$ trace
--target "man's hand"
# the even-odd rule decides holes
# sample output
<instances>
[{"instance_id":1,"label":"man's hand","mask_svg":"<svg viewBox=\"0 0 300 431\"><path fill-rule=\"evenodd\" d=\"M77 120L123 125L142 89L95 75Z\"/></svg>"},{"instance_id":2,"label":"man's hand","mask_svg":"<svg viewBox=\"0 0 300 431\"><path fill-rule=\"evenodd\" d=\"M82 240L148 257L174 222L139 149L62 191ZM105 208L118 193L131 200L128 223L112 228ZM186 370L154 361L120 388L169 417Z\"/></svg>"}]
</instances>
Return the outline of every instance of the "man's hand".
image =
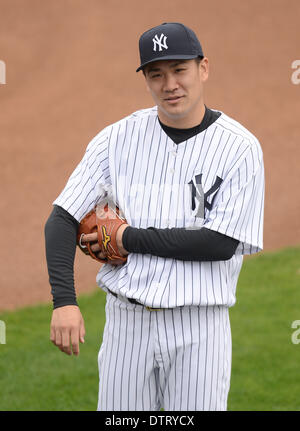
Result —
<instances>
[{"instance_id":1,"label":"man's hand","mask_svg":"<svg viewBox=\"0 0 300 431\"><path fill-rule=\"evenodd\" d=\"M84 321L78 306L72 305L69 305L60 307L53 310L50 330L50 340L63 352L69 355L73 354L77 356L79 355L79 342L84 343L85 330Z\"/></svg>"},{"instance_id":2,"label":"man's hand","mask_svg":"<svg viewBox=\"0 0 300 431\"><path fill-rule=\"evenodd\" d=\"M92 251L101 259L105 259L105 254L100 251L101 249L100 245L98 243L98 236L96 231L95 233L87 234L83 235L81 241L83 244L88 242L92 244L91 247ZM127 224L122 224L117 231L116 236L116 240L119 251L121 255L125 257L129 254L127 250L124 248L122 240L124 230L130 225Z\"/></svg>"}]
</instances>

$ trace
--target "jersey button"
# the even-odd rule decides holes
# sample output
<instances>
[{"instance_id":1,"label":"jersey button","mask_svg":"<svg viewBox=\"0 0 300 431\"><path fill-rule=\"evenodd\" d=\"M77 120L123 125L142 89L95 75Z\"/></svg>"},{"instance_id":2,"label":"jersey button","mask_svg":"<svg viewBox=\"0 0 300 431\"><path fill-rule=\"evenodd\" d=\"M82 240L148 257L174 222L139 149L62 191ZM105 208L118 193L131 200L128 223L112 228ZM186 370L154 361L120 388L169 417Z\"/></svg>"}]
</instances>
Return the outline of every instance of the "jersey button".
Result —
<instances>
[{"instance_id":1,"label":"jersey button","mask_svg":"<svg viewBox=\"0 0 300 431\"><path fill-rule=\"evenodd\" d=\"M175 171L172 167L170 170L170 174L171 172L173 174Z\"/></svg>"}]
</instances>

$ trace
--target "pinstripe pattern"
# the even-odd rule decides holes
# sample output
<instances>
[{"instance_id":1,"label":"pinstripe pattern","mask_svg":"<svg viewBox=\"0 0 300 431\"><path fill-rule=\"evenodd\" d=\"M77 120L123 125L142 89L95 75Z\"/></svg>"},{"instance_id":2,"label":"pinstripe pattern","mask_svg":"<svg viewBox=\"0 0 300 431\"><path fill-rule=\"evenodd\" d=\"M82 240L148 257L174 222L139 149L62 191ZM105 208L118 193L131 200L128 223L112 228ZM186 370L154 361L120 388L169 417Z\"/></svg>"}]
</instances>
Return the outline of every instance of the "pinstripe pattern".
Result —
<instances>
[{"instance_id":1,"label":"pinstripe pattern","mask_svg":"<svg viewBox=\"0 0 300 431\"><path fill-rule=\"evenodd\" d=\"M158 410L162 407L166 410L190 411L195 410L226 410L231 368L231 339L228 308L223 306L207 307L186 307L154 312L146 311L144 307L129 304L108 294L106 309L106 324L101 348L99 354L99 393L98 410L123 411Z\"/></svg>"}]
</instances>

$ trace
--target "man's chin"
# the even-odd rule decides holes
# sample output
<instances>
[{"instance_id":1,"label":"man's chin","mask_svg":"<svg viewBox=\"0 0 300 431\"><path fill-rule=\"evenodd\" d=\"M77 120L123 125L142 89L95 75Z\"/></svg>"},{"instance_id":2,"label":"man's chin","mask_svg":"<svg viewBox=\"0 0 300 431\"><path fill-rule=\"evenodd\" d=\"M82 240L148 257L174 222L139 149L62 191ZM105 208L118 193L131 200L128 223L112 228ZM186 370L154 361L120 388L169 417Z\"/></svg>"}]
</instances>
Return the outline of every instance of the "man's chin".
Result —
<instances>
[{"instance_id":1,"label":"man's chin","mask_svg":"<svg viewBox=\"0 0 300 431\"><path fill-rule=\"evenodd\" d=\"M173 109L159 108L158 107L158 112L160 112L164 114L162 115L172 120L176 120L184 118L186 115L186 110L185 112L182 108L176 107L171 108Z\"/></svg>"}]
</instances>

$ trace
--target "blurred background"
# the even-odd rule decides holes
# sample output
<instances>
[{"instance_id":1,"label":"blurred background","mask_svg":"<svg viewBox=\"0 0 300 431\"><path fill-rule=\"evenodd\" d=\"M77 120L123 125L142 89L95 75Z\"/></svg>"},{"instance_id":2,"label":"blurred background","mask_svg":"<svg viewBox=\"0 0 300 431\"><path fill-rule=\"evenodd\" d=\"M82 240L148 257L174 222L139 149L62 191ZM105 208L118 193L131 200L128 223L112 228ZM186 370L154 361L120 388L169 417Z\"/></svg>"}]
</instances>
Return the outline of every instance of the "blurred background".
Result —
<instances>
[{"instance_id":1,"label":"blurred background","mask_svg":"<svg viewBox=\"0 0 300 431\"><path fill-rule=\"evenodd\" d=\"M259 139L263 150L266 174L266 186L264 250L260 255L262 273L275 265L269 261L269 253L300 245L300 179L299 170L300 154L299 139L300 85L293 81L292 63L300 58L299 28L300 0L233 0L208 2L203 0L153 0L147 3L136 0L0 0L0 59L6 65L6 84L0 84L0 181L1 187L0 222L0 311L6 312L40 303L50 304L51 298L45 257L44 236L44 225L52 209L52 202L62 190L68 178L83 155L88 142L105 126L139 109L153 106L153 102L145 87L143 75L134 71L139 64L138 41L140 35L149 28L167 21L183 22L195 31L210 62L210 77L206 87L206 105L224 112L244 125ZM283 338L294 355L298 347L291 345L289 337L291 321L300 317L296 312L298 305L295 295L300 285L300 269L299 254L292 253L287 259L276 259L276 270L281 272L268 277L265 272L265 285L261 286L261 277L253 267L249 273L251 280L248 290L240 287L241 295L248 292L254 312L257 302L266 303L255 296L264 291L265 298L275 298L276 292L281 292L277 302L268 304L270 314L289 297L290 305L285 304L285 318L277 323L286 327ZM97 263L78 252L75 263L76 290L78 294L94 292ZM20 330L20 324L7 324L7 330ZM252 321L246 319L246 329L252 331ZM232 318L241 331L239 316ZM48 323L42 317L40 323L46 325L48 332ZM33 329L24 330L25 339ZM264 346L267 339L262 338L258 344ZM265 362L266 368L272 359L272 354ZM272 334L272 324L272 320L267 323ZM260 336L266 323L261 323ZM285 272L290 261L294 265ZM292 272L293 281L286 281ZM239 340L246 340L241 332ZM293 399L300 399L298 391ZM275 340L272 346L280 347ZM21 402L15 406L24 407ZM240 353L246 348L243 344ZM282 285L278 288L278 279Z\"/></svg>"}]
</instances>

